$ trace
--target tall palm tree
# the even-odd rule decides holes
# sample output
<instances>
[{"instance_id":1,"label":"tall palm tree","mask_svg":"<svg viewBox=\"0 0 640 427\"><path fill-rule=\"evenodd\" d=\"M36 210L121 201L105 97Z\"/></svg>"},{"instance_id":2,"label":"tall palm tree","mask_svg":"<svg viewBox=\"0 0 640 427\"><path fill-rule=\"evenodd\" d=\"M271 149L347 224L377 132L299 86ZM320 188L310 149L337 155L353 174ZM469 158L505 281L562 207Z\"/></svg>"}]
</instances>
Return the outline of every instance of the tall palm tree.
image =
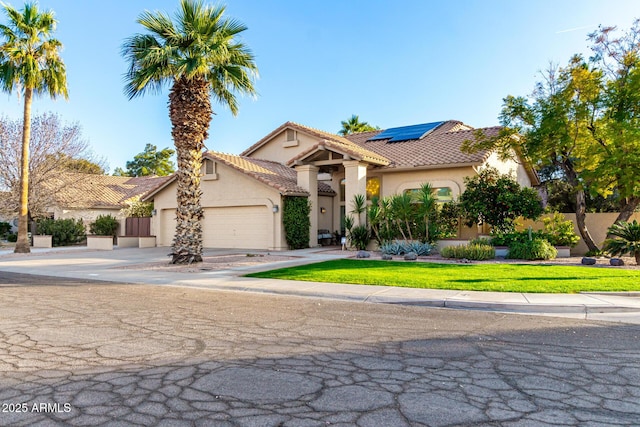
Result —
<instances>
[{"instance_id":1,"label":"tall palm tree","mask_svg":"<svg viewBox=\"0 0 640 427\"><path fill-rule=\"evenodd\" d=\"M28 228L29 161L29 147L31 128L31 107L33 96L48 93L52 99L60 95L68 98L65 66L59 54L63 44L51 37L57 22L52 11L39 12L36 4L27 3L21 12L8 5L2 4L8 19L8 25L0 25L0 34L4 40L0 47L0 83L4 91L10 93L15 89L22 91L24 98L22 148L21 159L20 197L18 237L15 248L15 253L29 253Z\"/></svg>"},{"instance_id":2,"label":"tall palm tree","mask_svg":"<svg viewBox=\"0 0 640 427\"><path fill-rule=\"evenodd\" d=\"M144 11L136 21L147 30L147 34L137 34L127 39L122 46L122 53L130 64L126 77L126 92L130 99L152 90L159 91L164 85L170 85L169 102L169 114L172 125L172 135L177 153L177 225L171 253L173 263L202 262L202 230L201 221L203 214L201 205L200 172L204 142L207 137L212 114L211 97L237 115L238 105L235 93L255 94L253 79L257 74L253 53L236 38L246 27L238 21L224 17L225 6L207 6L197 0L182 0L174 21L165 13Z\"/></svg>"},{"instance_id":3,"label":"tall palm tree","mask_svg":"<svg viewBox=\"0 0 640 427\"><path fill-rule=\"evenodd\" d=\"M378 130L379 128L371 125L367 122L360 122L358 115L352 115L351 118L346 121L341 121L342 129L337 133L344 136L356 133Z\"/></svg>"}]
</instances>

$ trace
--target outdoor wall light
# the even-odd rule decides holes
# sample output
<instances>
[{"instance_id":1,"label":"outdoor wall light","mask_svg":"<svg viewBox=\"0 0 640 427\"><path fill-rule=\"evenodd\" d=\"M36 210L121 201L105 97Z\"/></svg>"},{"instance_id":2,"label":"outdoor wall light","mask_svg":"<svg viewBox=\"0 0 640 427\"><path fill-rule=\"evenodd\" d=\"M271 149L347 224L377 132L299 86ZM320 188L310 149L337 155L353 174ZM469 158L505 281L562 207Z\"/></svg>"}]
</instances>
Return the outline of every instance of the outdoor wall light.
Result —
<instances>
[{"instance_id":1,"label":"outdoor wall light","mask_svg":"<svg viewBox=\"0 0 640 427\"><path fill-rule=\"evenodd\" d=\"M326 213L326 208L322 207L320 209L320 213L322 214Z\"/></svg>"},{"instance_id":2,"label":"outdoor wall light","mask_svg":"<svg viewBox=\"0 0 640 427\"><path fill-rule=\"evenodd\" d=\"M273 213L278 213L279 210L279 206L278 205L274 205L272 209Z\"/></svg>"},{"instance_id":3,"label":"outdoor wall light","mask_svg":"<svg viewBox=\"0 0 640 427\"><path fill-rule=\"evenodd\" d=\"M157 210L155 209L154 208L151 212L152 216L155 216L157 214Z\"/></svg>"}]
</instances>

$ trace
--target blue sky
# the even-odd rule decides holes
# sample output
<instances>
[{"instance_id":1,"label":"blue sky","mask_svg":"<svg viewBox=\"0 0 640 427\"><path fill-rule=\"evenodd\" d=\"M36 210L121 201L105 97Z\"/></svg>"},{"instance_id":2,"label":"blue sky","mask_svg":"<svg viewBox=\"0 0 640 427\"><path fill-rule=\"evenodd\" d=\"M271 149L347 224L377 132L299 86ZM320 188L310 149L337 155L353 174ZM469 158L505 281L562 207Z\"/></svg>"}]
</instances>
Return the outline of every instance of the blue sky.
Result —
<instances>
[{"instance_id":1,"label":"blue sky","mask_svg":"<svg viewBox=\"0 0 640 427\"><path fill-rule=\"evenodd\" d=\"M573 53L589 54L586 36L601 24L629 28L634 18L640 16L640 0L568 0L504 1L351 0L298 1L227 0L227 13L249 27L242 39L254 52L260 73L257 99L242 98L237 118L216 104L207 149L237 154L288 120L336 133L342 121L357 113L361 119L382 128L453 119L478 127L497 125L502 100L507 94L528 95L549 62L565 64ZM79 122L95 154L106 159L111 169L122 167L149 142L161 148L173 146L167 109L167 91L130 100L124 95L122 76L128 66L119 53L123 39L142 30L135 20L143 10L161 10L174 14L178 0L40 0L41 9L53 9L59 22L56 37L64 43L63 58L67 66L70 99L52 102L44 97L34 100L34 112L56 111L65 122ZM0 113L16 119L22 114L22 98L0 94ZM21 8L24 3L8 0L14 7Z\"/></svg>"}]
</instances>

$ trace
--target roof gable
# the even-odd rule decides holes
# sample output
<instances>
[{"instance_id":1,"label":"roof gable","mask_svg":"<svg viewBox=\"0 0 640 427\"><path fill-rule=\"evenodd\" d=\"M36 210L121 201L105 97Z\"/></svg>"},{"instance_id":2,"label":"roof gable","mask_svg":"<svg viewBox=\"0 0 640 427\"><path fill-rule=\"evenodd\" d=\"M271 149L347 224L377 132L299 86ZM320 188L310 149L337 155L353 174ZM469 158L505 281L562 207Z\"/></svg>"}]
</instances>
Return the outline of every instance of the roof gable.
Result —
<instances>
[{"instance_id":1,"label":"roof gable","mask_svg":"<svg viewBox=\"0 0 640 427\"><path fill-rule=\"evenodd\" d=\"M203 153L203 158L221 163L262 183L279 191L282 195L293 196L308 196L309 194L306 190L297 185L297 172L293 169L282 164L273 161L257 159L250 157L217 152L211 151ZM335 191L327 184L323 182L318 182L318 190L319 194L328 195L336 195ZM145 196L144 200L151 200L155 194L159 192L175 180L175 176L172 176L171 180L156 188Z\"/></svg>"}]
</instances>

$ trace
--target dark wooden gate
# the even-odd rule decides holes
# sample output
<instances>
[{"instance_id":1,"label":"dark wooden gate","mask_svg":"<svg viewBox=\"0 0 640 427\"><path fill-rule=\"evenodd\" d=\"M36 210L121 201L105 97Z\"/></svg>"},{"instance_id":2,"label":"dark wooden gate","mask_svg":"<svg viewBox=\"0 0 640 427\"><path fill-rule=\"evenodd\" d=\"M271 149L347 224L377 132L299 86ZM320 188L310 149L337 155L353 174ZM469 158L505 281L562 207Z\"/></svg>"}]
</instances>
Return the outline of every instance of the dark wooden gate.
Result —
<instances>
[{"instance_id":1,"label":"dark wooden gate","mask_svg":"<svg viewBox=\"0 0 640 427\"><path fill-rule=\"evenodd\" d=\"M125 236L129 236L144 237L151 236L150 227L151 221L151 217L130 217L126 218L125 227Z\"/></svg>"}]
</instances>

